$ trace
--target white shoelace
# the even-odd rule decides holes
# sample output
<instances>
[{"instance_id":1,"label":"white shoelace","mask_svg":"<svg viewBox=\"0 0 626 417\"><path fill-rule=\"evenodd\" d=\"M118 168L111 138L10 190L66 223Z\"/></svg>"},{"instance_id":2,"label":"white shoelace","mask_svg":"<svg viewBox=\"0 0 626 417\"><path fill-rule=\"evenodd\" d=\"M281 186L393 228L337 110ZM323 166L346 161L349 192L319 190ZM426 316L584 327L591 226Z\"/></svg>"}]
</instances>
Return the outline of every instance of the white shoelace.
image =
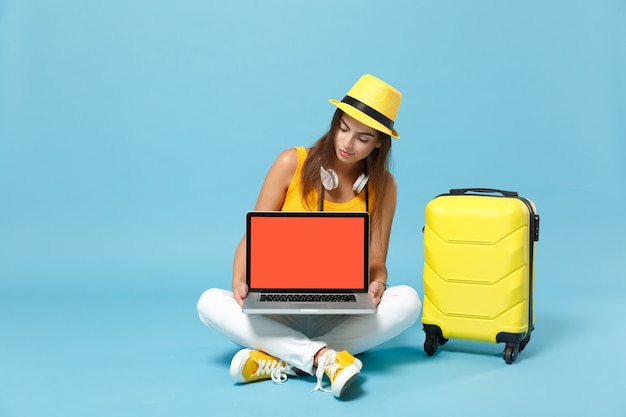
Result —
<instances>
[{"instance_id":1,"label":"white shoelace","mask_svg":"<svg viewBox=\"0 0 626 417\"><path fill-rule=\"evenodd\" d=\"M270 375L272 382L282 384L288 379L287 375L295 376L296 374L292 369L291 365L287 365L282 362L278 360L259 360L258 363L259 367L255 375L257 376L266 375Z\"/></svg>"},{"instance_id":2,"label":"white shoelace","mask_svg":"<svg viewBox=\"0 0 626 417\"><path fill-rule=\"evenodd\" d=\"M320 390L326 392L332 392L330 390L323 388L323 377L326 370L331 378L332 378L336 372L339 366L335 359L335 351L330 351L318 359L318 364L316 372L317 381L316 385L312 391L316 391Z\"/></svg>"}]
</instances>

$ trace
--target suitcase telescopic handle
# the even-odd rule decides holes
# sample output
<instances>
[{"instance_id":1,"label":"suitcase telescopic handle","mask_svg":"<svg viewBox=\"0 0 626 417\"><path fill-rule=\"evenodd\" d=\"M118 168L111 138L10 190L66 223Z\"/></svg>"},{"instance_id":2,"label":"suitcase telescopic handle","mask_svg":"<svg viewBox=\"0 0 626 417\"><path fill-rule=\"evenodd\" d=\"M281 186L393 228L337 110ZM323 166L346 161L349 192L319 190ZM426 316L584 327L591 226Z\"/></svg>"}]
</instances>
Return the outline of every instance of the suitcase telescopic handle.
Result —
<instances>
[{"instance_id":1,"label":"suitcase telescopic handle","mask_svg":"<svg viewBox=\"0 0 626 417\"><path fill-rule=\"evenodd\" d=\"M509 197L517 197L519 196L518 192L487 188L464 188L462 189L451 189L450 194L454 195L458 195L465 194L470 192L477 193L498 193L504 196Z\"/></svg>"}]
</instances>

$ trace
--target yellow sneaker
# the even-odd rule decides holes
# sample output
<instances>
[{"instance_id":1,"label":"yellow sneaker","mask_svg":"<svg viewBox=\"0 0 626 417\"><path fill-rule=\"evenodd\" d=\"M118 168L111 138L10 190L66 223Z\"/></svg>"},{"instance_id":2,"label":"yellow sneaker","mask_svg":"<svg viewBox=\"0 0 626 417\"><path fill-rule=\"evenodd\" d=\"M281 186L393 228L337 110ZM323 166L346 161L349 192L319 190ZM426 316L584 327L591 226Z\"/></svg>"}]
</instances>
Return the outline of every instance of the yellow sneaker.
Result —
<instances>
[{"instance_id":1,"label":"yellow sneaker","mask_svg":"<svg viewBox=\"0 0 626 417\"><path fill-rule=\"evenodd\" d=\"M261 351L247 349L243 349L236 353L231 362L230 372L231 377L237 382L244 383L267 379L271 379L276 383L284 383L287 379L287 375L296 375L291 366L280 360Z\"/></svg>"},{"instance_id":2,"label":"yellow sneaker","mask_svg":"<svg viewBox=\"0 0 626 417\"><path fill-rule=\"evenodd\" d=\"M356 358L346 351L338 352L330 350L318 359L318 365L316 373L317 383L313 391L321 390L327 392L331 392L337 397L341 397L346 390L352 383L359 373L362 368L362 364L360 360ZM331 390L324 389L322 385L323 375L325 374L329 377L331 384Z\"/></svg>"}]
</instances>

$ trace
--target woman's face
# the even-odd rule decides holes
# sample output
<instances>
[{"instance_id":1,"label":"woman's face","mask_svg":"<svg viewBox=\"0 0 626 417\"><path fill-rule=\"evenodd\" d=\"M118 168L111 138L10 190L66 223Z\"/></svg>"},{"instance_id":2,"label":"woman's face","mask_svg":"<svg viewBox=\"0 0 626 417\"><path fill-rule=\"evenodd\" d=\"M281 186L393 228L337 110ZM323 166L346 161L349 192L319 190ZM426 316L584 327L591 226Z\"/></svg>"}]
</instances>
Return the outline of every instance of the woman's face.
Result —
<instances>
[{"instance_id":1,"label":"woman's face","mask_svg":"<svg viewBox=\"0 0 626 417\"><path fill-rule=\"evenodd\" d=\"M334 141L336 155L340 162L352 163L360 161L367 157L374 149L380 147L380 140L378 131L360 122L348 115L344 113L341 117Z\"/></svg>"}]
</instances>

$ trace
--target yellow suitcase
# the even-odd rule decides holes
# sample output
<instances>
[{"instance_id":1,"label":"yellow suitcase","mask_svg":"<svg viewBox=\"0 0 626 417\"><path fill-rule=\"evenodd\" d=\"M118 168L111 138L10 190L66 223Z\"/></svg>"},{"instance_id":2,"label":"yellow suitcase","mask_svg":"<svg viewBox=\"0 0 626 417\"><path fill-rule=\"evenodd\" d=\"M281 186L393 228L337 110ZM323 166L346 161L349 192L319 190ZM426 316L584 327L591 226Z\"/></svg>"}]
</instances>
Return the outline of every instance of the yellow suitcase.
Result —
<instances>
[{"instance_id":1,"label":"yellow suitcase","mask_svg":"<svg viewBox=\"0 0 626 417\"><path fill-rule=\"evenodd\" d=\"M424 299L422 322L425 335L424 350L429 355L435 354L439 346L453 338L506 344L503 353L503 358L507 364L513 363L529 341L534 325L533 299L534 263L534 254L539 235L539 216L532 201L522 197L516 192L490 189L471 188L467 189L454 189L433 199L426 205L424 233Z\"/></svg>"}]
</instances>

